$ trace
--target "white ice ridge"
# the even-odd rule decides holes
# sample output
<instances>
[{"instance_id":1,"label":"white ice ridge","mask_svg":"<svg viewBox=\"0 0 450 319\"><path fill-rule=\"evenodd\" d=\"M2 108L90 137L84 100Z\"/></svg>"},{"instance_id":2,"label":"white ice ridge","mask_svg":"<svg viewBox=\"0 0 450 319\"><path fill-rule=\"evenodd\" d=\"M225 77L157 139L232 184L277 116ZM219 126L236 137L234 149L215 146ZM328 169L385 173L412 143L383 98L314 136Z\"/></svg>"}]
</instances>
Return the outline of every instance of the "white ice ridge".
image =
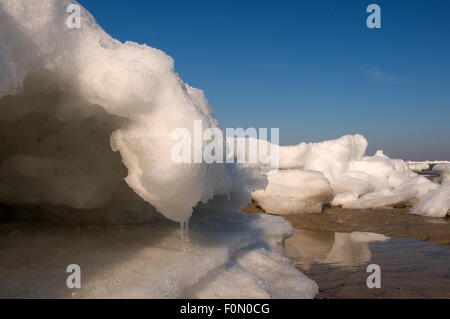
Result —
<instances>
[{"instance_id":1,"label":"white ice ridge","mask_svg":"<svg viewBox=\"0 0 450 319\"><path fill-rule=\"evenodd\" d=\"M411 169L406 162L400 159L392 159L385 155L382 151L378 151L374 156L366 156L367 141L362 135L346 135L336 140L332 140L319 143L303 143L293 146L285 146L269 145L269 149L278 148L280 170L268 173L268 185L265 191L259 190L252 193L253 199L265 210L281 214L316 212L320 212L323 204L331 203L331 205L352 209L362 209L388 207L399 205L413 205L430 190L436 189L439 185L418 174ZM437 166L444 173L447 166ZM331 188L327 188L324 183L327 179ZM257 163L261 168L268 168L262 163ZM316 178L304 178L307 176L316 176ZM269 143L262 140L260 143ZM421 168L427 168L423 164Z\"/></svg>"},{"instance_id":2,"label":"white ice ridge","mask_svg":"<svg viewBox=\"0 0 450 319\"><path fill-rule=\"evenodd\" d=\"M119 181L125 180L131 189L168 218L180 222L188 220L198 202L206 202L215 195L225 194L245 205L250 195L246 181L257 187L258 181L250 180L244 169L235 165L175 164L171 159L171 151L176 142L170 137L174 128L188 128L193 132L194 120L202 120L204 129L219 126L202 91L185 84L175 72L173 59L158 49L132 42L122 43L108 35L96 22L93 16L82 7L80 29L71 29L66 26L68 5L77 2L69 0L0 0L0 96L4 102L0 107L0 121L18 127L17 123L40 125L37 130L43 127L36 114L55 117L48 126L69 122L73 129L64 133L66 140L78 136L73 142L84 145L76 145L85 156L79 159L75 158L80 152L70 153L61 147L62 138L50 135L39 137L40 149L49 148L48 153L40 154L36 147L28 152L13 150L0 158L3 163L0 172L4 180L35 179L27 191L12 182L0 184L0 202L14 204L18 203L62 205L79 209L94 209L103 206L116 198ZM111 149L119 153L129 173L114 179L108 172L115 168L94 164L99 148L86 150L98 134L79 136L87 128L74 127L72 123L94 118L98 123L91 130L110 125L110 131L103 134L110 139ZM264 177L257 177L261 182L264 187ZM47 184L47 190L37 185ZM52 126L52 133L58 130ZM21 139L15 136L16 143Z\"/></svg>"}]
</instances>

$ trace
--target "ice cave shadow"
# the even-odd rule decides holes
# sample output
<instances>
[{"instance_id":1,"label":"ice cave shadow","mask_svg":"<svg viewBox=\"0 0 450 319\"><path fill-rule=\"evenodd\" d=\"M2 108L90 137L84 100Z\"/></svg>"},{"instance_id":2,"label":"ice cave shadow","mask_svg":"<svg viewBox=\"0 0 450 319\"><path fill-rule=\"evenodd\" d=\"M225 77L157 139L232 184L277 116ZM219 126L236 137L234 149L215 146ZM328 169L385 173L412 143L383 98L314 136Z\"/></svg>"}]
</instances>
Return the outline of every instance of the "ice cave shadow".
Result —
<instances>
[{"instance_id":1,"label":"ice cave shadow","mask_svg":"<svg viewBox=\"0 0 450 319\"><path fill-rule=\"evenodd\" d=\"M32 221L14 221L0 224L0 274L0 298L67 298L76 297L71 290L67 289L66 282L68 275L65 268L72 263L81 266L83 276L83 286L88 286L112 272L117 265L138 259L141 253L150 249L163 249L177 255L183 255L179 233L181 225L161 217L150 222L139 224L73 224ZM208 212L194 213L190 234L192 241L205 247L227 247L232 255L255 245L270 250L267 244L258 240L261 230L250 226L251 221L257 219L257 216L240 216L230 213L203 215ZM126 275L127 267L122 267L122 275ZM130 277L136 276L131 270ZM118 279L111 277L111 282ZM237 223L232 221L237 217ZM185 253L189 253L189 248Z\"/></svg>"},{"instance_id":2,"label":"ice cave shadow","mask_svg":"<svg viewBox=\"0 0 450 319\"><path fill-rule=\"evenodd\" d=\"M55 78L54 74L43 72L28 75L24 82L23 91L16 95L4 96L0 101L0 253L0 298L61 298L72 297L72 291L66 287L66 267L71 264L79 264L83 270L83 279L86 284L105 273L116 265L131 259L147 248L153 247L180 252L179 224L168 220L131 190L124 180L128 171L122 162L120 154L112 151L109 143L112 131L128 126L128 120L110 114L101 106L87 103L67 84ZM259 218L255 215L242 214L236 209L214 209L214 203L226 198L216 198L206 205L201 204L196 207L191 221L190 236L198 243L207 247L226 246L232 249L246 246L261 235L261 230L251 224Z\"/></svg>"},{"instance_id":3,"label":"ice cave shadow","mask_svg":"<svg viewBox=\"0 0 450 319\"><path fill-rule=\"evenodd\" d=\"M177 224L166 220L152 207L131 190L124 180L128 171L122 162L120 154L112 151L110 145L110 137L113 130L128 126L128 120L107 113L103 107L87 103L68 85L56 79L55 75L47 72L29 74L24 82L23 91L16 95L4 96L0 101L0 253L0 297L66 297L70 295L65 284L67 264L77 263L77 256L88 262L88 256L95 257L93 247L109 249L107 241L117 239L120 253L113 253L103 258L95 258L95 265L89 266L91 276L100 270L129 258L143 247L156 246L171 232L178 228ZM135 224L135 233L142 235L133 237L133 232L127 236L120 224L144 223L144 229L147 222L152 222L154 234L139 230Z\"/></svg>"}]
</instances>

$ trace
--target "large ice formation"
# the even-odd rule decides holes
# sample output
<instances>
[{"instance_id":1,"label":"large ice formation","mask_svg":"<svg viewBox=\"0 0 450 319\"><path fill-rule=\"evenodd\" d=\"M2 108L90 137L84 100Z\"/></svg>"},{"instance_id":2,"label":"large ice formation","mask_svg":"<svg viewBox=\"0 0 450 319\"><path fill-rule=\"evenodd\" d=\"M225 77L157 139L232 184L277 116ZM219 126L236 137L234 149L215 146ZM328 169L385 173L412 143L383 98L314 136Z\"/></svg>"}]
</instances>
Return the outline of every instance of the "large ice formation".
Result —
<instances>
[{"instance_id":1,"label":"large ice formation","mask_svg":"<svg viewBox=\"0 0 450 319\"><path fill-rule=\"evenodd\" d=\"M320 212L322 205L331 201L331 205L352 209L363 209L385 207L401 205L413 205L430 190L436 189L439 185L412 171L406 162L400 159L391 159L380 150L373 156L365 156L368 143L362 135L347 135L336 140L332 140L319 143L302 143L295 146L281 146L271 145L270 148L278 148L280 172L268 174L268 185L266 191L258 190L252 193L253 198L262 208L272 212L281 214L292 213ZM330 182L332 194L327 193L317 179L307 179L299 177L301 171L308 177L314 172L318 172ZM311 198L315 199L314 205L315 209L311 209ZM287 201L286 197L295 198ZM286 189L292 189L289 193Z\"/></svg>"},{"instance_id":2,"label":"large ice formation","mask_svg":"<svg viewBox=\"0 0 450 319\"><path fill-rule=\"evenodd\" d=\"M0 201L9 204L44 204L61 205L78 209L95 209L117 199L123 188L123 178L133 191L167 217L178 222L186 221L199 201L206 202L215 195L224 194L233 196L232 186L238 182L239 191L245 191L242 174L233 172L237 166L194 164L176 164L171 158L171 151L177 141L171 139L174 128L188 128L193 132L194 120L202 120L204 128L219 126L202 92L184 83L174 71L174 61L160 50L131 42L121 43L105 33L87 11L82 10L82 24L80 29L69 29L66 24L69 0L26 1L2 0L0 4L0 64L1 68L0 89L0 117L2 124L2 137L1 168ZM124 168L113 151L120 153ZM24 189L20 187L25 181L30 186Z\"/></svg>"},{"instance_id":3,"label":"large ice formation","mask_svg":"<svg viewBox=\"0 0 450 319\"><path fill-rule=\"evenodd\" d=\"M185 84L175 72L173 59L160 50L131 42L122 43L108 35L85 9L81 9L81 28L69 29L67 23L69 5L78 3L71 0L0 0L0 204L1 215L5 211L34 219L40 215L61 221L96 223L134 221L151 221L150 226L138 234L148 239L138 252L133 250L133 242L141 242L138 235L133 240L117 242L114 235L101 240L97 246L85 246L81 235L67 233L53 237L45 232L45 227L38 228L34 238L43 237L42 246L11 244L13 248L3 251L13 256L23 248L26 256L48 256L35 262L33 270L17 263L4 268L12 271L11 277L1 270L2 289L9 296L54 296L55 292L50 283L67 247L58 245L65 235L79 253L78 257L92 262L89 283L80 296L159 297L182 297L187 296L210 297L276 297L311 298L317 293L317 285L291 266L282 255L282 243L292 232L291 226L280 218L256 215L246 216L232 213L250 201L250 192L266 186L266 178L250 168L232 164L176 164L170 156L176 141L171 138L175 128L186 128L193 134L195 120L202 120L203 129L219 126L202 91ZM195 207L201 227L193 225L191 247L185 252L167 242L179 238L178 231L160 226L158 213L183 225L182 237L186 241L187 223ZM39 273L39 278L49 278L35 287L28 286L31 280L18 287L19 281L4 285L9 279L26 277L27 273ZM114 262L93 275L99 262L98 255ZM221 194L225 199L217 209L212 204ZM96 236L87 236L92 243L96 243ZM2 259L4 263L17 258Z\"/></svg>"},{"instance_id":4,"label":"large ice formation","mask_svg":"<svg viewBox=\"0 0 450 319\"><path fill-rule=\"evenodd\" d=\"M287 221L278 216L232 213L227 199L215 199L217 205L208 204L197 208L191 220L189 249L185 251L180 250L178 224L166 220L156 221L146 224L75 227L71 225L59 226L48 225L37 229L8 225L11 235L2 237L2 257L0 261L0 298L109 298L312 298L318 291L318 285L290 265L290 261L281 254L283 238L293 233L293 228ZM82 267L82 289L70 290L65 286L67 265L76 262Z\"/></svg>"}]
</instances>

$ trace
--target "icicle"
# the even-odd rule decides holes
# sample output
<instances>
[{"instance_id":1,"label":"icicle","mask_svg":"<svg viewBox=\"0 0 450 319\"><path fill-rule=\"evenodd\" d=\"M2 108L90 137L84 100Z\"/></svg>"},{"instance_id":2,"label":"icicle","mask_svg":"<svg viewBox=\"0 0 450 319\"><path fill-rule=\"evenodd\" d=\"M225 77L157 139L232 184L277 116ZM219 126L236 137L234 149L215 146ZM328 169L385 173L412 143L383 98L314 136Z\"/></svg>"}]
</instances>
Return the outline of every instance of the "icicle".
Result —
<instances>
[{"instance_id":1,"label":"icicle","mask_svg":"<svg viewBox=\"0 0 450 319\"><path fill-rule=\"evenodd\" d=\"M186 220L180 223L180 235L182 250L185 251L188 249L189 239L189 219Z\"/></svg>"}]
</instances>

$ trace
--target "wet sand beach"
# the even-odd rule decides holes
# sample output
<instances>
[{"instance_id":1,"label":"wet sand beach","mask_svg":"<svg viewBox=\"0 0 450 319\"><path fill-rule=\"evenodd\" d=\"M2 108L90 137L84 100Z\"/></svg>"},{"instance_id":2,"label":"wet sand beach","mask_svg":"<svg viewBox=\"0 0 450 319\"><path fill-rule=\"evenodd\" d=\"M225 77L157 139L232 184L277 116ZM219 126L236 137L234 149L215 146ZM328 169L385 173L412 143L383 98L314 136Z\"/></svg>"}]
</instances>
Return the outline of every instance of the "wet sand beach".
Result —
<instances>
[{"instance_id":1,"label":"wet sand beach","mask_svg":"<svg viewBox=\"0 0 450 319\"><path fill-rule=\"evenodd\" d=\"M450 218L440 219L409 215L409 209L405 207L390 209L349 210L337 208L326 208L322 214L283 215L295 227L295 234L285 242L285 252L296 267L318 283L320 290L317 299L340 298L450 298ZM368 264L378 264L381 269L381 289L368 289L366 282L368 275L367 268ZM242 211L250 213L264 212L255 205L250 205Z\"/></svg>"}]
</instances>

